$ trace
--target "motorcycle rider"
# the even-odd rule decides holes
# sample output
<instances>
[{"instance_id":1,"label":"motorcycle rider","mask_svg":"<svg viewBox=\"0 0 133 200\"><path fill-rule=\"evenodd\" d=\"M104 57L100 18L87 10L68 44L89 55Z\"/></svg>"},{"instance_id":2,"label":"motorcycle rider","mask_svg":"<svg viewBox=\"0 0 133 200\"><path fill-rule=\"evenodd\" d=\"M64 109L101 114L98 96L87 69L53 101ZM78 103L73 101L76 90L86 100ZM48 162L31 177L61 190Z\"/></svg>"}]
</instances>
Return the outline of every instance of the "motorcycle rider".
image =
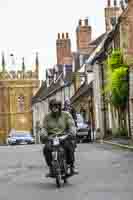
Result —
<instances>
[{"instance_id":1,"label":"motorcycle rider","mask_svg":"<svg viewBox=\"0 0 133 200\"><path fill-rule=\"evenodd\" d=\"M47 174L47 176L51 176L52 174L52 163L51 165L52 157L52 148L49 142L45 138L50 136L53 134L64 133L68 134L68 133L74 136L76 135L76 128L73 120L71 115L68 112L62 111L62 107L61 102L56 100L57 99L52 99L49 104L49 106L50 112L44 117L43 124L43 130L41 135L41 139L42 141L45 140L45 146L44 146L43 150L43 154L46 162L49 168L49 174ZM71 166L71 174L76 174L79 172L75 170L74 163L75 159L74 152L73 144L72 144L71 140L65 140L64 143L63 147L64 147L66 153L67 163L68 164Z\"/></svg>"},{"instance_id":2,"label":"motorcycle rider","mask_svg":"<svg viewBox=\"0 0 133 200\"><path fill-rule=\"evenodd\" d=\"M69 98L67 96L65 99L64 105L64 109L63 110L71 113L72 116L76 126L77 126L77 124L76 119L77 121L76 111L73 106L72 106Z\"/></svg>"},{"instance_id":3,"label":"motorcycle rider","mask_svg":"<svg viewBox=\"0 0 133 200\"><path fill-rule=\"evenodd\" d=\"M75 123L76 128L77 126L77 118L76 111L73 106L72 106L69 98L67 97L66 96L64 103L64 109L62 110L69 112L71 115ZM77 146L77 144L76 140L73 140L74 150Z\"/></svg>"}]
</instances>

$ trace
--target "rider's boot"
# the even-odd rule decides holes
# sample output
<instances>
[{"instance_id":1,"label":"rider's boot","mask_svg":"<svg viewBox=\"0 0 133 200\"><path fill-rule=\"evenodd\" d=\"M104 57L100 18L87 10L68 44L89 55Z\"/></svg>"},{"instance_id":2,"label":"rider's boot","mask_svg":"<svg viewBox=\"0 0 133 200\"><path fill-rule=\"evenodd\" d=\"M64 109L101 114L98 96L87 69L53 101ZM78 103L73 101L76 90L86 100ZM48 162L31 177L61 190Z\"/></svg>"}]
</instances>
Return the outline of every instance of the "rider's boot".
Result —
<instances>
[{"instance_id":1,"label":"rider's boot","mask_svg":"<svg viewBox=\"0 0 133 200\"><path fill-rule=\"evenodd\" d=\"M78 170L76 169L74 165L71 165L70 170L71 175L74 175L79 174Z\"/></svg>"},{"instance_id":2,"label":"rider's boot","mask_svg":"<svg viewBox=\"0 0 133 200\"><path fill-rule=\"evenodd\" d=\"M46 177L53 177L52 168L53 167L49 167L49 171L46 175Z\"/></svg>"}]
</instances>

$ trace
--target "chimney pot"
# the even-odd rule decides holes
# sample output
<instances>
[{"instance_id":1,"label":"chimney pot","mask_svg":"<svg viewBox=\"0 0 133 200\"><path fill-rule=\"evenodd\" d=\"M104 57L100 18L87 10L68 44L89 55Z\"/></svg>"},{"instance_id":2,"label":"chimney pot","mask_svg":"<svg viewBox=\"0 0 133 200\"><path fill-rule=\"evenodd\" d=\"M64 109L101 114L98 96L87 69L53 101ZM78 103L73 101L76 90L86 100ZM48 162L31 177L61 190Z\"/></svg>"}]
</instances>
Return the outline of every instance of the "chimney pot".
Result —
<instances>
[{"instance_id":1,"label":"chimney pot","mask_svg":"<svg viewBox=\"0 0 133 200\"><path fill-rule=\"evenodd\" d=\"M68 31L66 34L66 39L70 38L69 37Z\"/></svg>"},{"instance_id":2,"label":"chimney pot","mask_svg":"<svg viewBox=\"0 0 133 200\"><path fill-rule=\"evenodd\" d=\"M116 8L117 4L117 0L114 0L114 5Z\"/></svg>"},{"instance_id":3,"label":"chimney pot","mask_svg":"<svg viewBox=\"0 0 133 200\"><path fill-rule=\"evenodd\" d=\"M110 7L111 6L111 2L112 1L108 0L108 5L106 6Z\"/></svg>"},{"instance_id":4,"label":"chimney pot","mask_svg":"<svg viewBox=\"0 0 133 200\"><path fill-rule=\"evenodd\" d=\"M82 24L82 20L80 18L79 22L79 26L83 25Z\"/></svg>"},{"instance_id":5,"label":"chimney pot","mask_svg":"<svg viewBox=\"0 0 133 200\"><path fill-rule=\"evenodd\" d=\"M64 33L62 33L62 39L64 39Z\"/></svg>"},{"instance_id":6,"label":"chimney pot","mask_svg":"<svg viewBox=\"0 0 133 200\"><path fill-rule=\"evenodd\" d=\"M85 22L85 26L88 26L88 18L87 18L83 21Z\"/></svg>"},{"instance_id":7,"label":"chimney pot","mask_svg":"<svg viewBox=\"0 0 133 200\"><path fill-rule=\"evenodd\" d=\"M58 33L58 39L60 39L60 33Z\"/></svg>"}]
</instances>

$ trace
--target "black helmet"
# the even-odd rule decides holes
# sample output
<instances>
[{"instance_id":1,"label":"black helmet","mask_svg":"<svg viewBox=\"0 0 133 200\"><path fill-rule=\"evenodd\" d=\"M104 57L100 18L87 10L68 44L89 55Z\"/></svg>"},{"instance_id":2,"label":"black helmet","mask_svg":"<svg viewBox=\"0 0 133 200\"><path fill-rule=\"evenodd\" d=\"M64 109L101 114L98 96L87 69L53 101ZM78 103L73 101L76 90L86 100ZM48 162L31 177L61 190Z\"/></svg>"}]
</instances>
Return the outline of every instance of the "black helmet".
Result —
<instances>
[{"instance_id":1,"label":"black helmet","mask_svg":"<svg viewBox=\"0 0 133 200\"><path fill-rule=\"evenodd\" d=\"M50 99L49 106L50 111L52 107L56 102L56 99L52 99L51 101Z\"/></svg>"},{"instance_id":2,"label":"black helmet","mask_svg":"<svg viewBox=\"0 0 133 200\"><path fill-rule=\"evenodd\" d=\"M62 104L60 100L56 100L56 104L60 106L61 108Z\"/></svg>"},{"instance_id":3,"label":"black helmet","mask_svg":"<svg viewBox=\"0 0 133 200\"><path fill-rule=\"evenodd\" d=\"M61 101L55 99L51 99L53 100L50 100L49 105L50 111L51 109L54 105L60 106L59 107L61 110L62 105Z\"/></svg>"}]
</instances>

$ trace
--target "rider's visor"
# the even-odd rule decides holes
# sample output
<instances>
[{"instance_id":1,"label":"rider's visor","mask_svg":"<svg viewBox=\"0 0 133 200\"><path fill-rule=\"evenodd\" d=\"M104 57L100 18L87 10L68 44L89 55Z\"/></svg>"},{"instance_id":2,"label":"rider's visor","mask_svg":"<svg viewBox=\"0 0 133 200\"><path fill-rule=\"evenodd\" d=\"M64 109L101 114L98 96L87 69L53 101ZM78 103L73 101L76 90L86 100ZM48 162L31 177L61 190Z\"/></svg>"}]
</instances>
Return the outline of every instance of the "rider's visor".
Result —
<instances>
[{"instance_id":1,"label":"rider's visor","mask_svg":"<svg viewBox=\"0 0 133 200\"><path fill-rule=\"evenodd\" d=\"M59 108L59 104L52 104L52 107Z\"/></svg>"}]
</instances>

